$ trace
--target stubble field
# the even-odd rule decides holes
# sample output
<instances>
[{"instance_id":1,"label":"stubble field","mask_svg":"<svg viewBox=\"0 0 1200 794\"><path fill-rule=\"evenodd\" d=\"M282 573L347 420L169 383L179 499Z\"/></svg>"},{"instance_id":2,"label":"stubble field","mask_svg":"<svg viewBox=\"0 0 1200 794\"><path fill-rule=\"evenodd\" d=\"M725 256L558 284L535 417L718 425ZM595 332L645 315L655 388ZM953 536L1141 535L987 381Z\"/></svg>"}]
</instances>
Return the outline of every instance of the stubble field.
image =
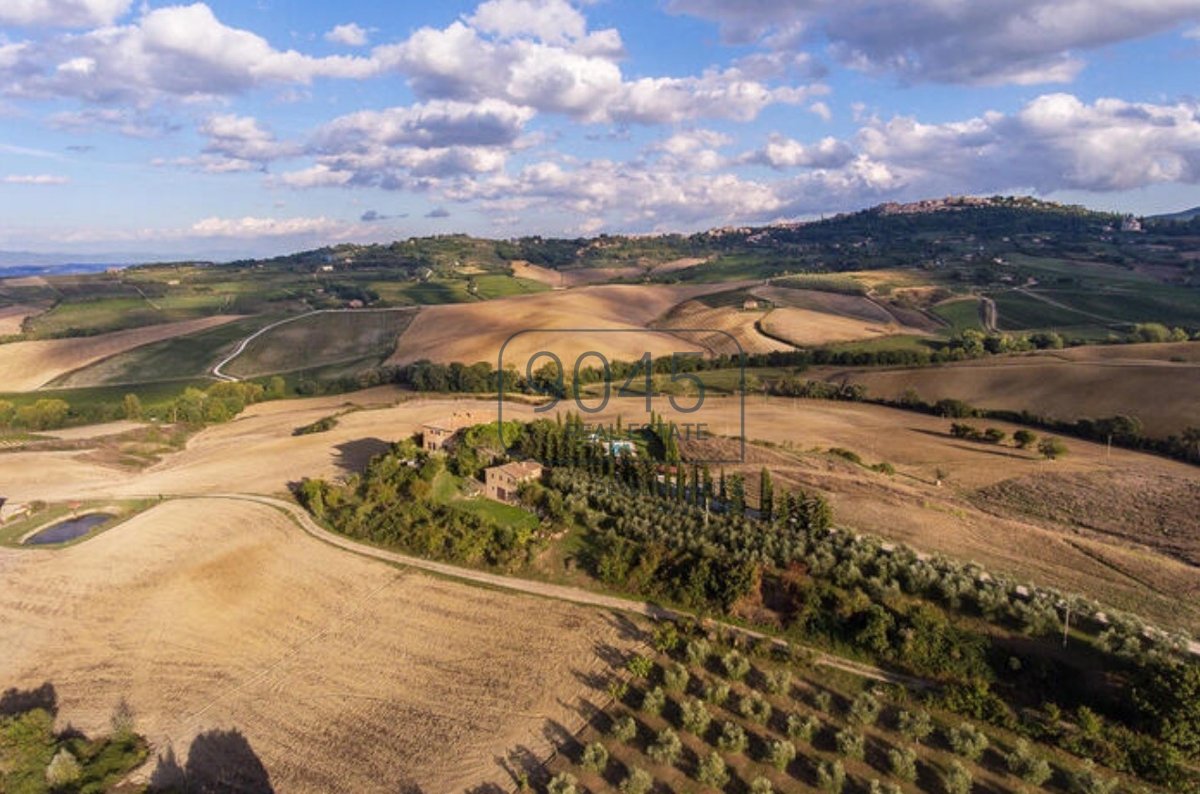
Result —
<instances>
[{"instance_id":1,"label":"stubble field","mask_svg":"<svg viewBox=\"0 0 1200 794\"><path fill-rule=\"evenodd\" d=\"M165 759L169 749L194 782L220 784L203 790L266 790L318 792L334 790L456 792L490 783L507 789L513 783L504 766L512 753L526 760L547 756L553 735L579 728L581 697L599 703L604 695L588 687L606 667L607 651L629 645L618 622L601 612L453 583L347 554L310 538L270 507L225 499L169 501L83 544L47 554L0 549L4 586L0 590L0 678L9 688L32 689L49 682L57 692L60 724L103 733L113 707L124 696L136 712L138 728ZM159 762L142 769L140 778L168 782L172 765Z\"/></svg>"}]
</instances>

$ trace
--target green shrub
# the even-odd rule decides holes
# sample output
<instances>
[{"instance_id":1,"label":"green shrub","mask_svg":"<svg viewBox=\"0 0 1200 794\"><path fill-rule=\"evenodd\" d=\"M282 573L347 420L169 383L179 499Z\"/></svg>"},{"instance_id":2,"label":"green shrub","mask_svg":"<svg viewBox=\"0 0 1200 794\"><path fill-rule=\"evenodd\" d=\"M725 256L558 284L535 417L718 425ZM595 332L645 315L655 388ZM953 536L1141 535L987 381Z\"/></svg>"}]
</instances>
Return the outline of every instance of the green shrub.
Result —
<instances>
[{"instance_id":1,"label":"green shrub","mask_svg":"<svg viewBox=\"0 0 1200 794\"><path fill-rule=\"evenodd\" d=\"M703 667L706 664L711 653L711 647L708 641L702 638L697 638L689 641L685 648L685 654L687 659L690 664Z\"/></svg>"},{"instance_id":2,"label":"green shrub","mask_svg":"<svg viewBox=\"0 0 1200 794\"><path fill-rule=\"evenodd\" d=\"M681 704L681 724L684 729L698 736L703 735L710 725L712 717L704 702L693 698L685 701Z\"/></svg>"},{"instance_id":3,"label":"green shrub","mask_svg":"<svg viewBox=\"0 0 1200 794\"><path fill-rule=\"evenodd\" d=\"M720 750L729 753L743 753L748 745L748 739L744 730L737 724L731 721L725 721L722 726L721 732L717 739L717 745Z\"/></svg>"},{"instance_id":4,"label":"green shrub","mask_svg":"<svg viewBox=\"0 0 1200 794\"><path fill-rule=\"evenodd\" d=\"M817 767L817 782L820 789L831 794L839 794L845 789L846 775L842 762L835 760L822 760Z\"/></svg>"},{"instance_id":5,"label":"green shrub","mask_svg":"<svg viewBox=\"0 0 1200 794\"><path fill-rule=\"evenodd\" d=\"M597 741L587 745L582 753L581 764L584 768L597 773L602 773L608 764L609 758L609 753L606 747L601 743Z\"/></svg>"},{"instance_id":6,"label":"green shrub","mask_svg":"<svg viewBox=\"0 0 1200 794\"><path fill-rule=\"evenodd\" d=\"M1075 794L1110 794L1115 791L1119 783L1118 779L1105 776L1096 771L1094 762L1087 760L1081 765L1080 769L1070 774L1070 790Z\"/></svg>"},{"instance_id":7,"label":"green shrub","mask_svg":"<svg viewBox=\"0 0 1200 794\"><path fill-rule=\"evenodd\" d=\"M665 705L666 699L666 695L661 687L656 687L646 691L643 696L641 707L642 711L648 714L657 716L661 713Z\"/></svg>"},{"instance_id":8,"label":"green shrub","mask_svg":"<svg viewBox=\"0 0 1200 794\"><path fill-rule=\"evenodd\" d=\"M757 777L751 782L750 789L751 794L775 794L775 790L770 780L764 777Z\"/></svg>"},{"instance_id":9,"label":"green shrub","mask_svg":"<svg viewBox=\"0 0 1200 794\"><path fill-rule=\"evenodd\" d=\"M1039 442L1037 447L1039 452L1045 459L1054 460L1065 456L1068 451L1066 444L1056 437L1046 437Z\"/></svg>"},{"instance_id":10,"label":"green shrub","mask_svg":"<svg viewBox=\"0 0 1200 794\"><path fill-rule=\"evenodd\" d=\"M813 715L790 714L787 719L786 727L788 738L809 742L821 724Z\"/></svg>"},{"instance_id":11,"label":"green shrub","mask_svg":"<svg viewBox=\"0 0 1200 794\"><path fill-rule=\"evenodd\" d=\"M941 775L942 786L945 794L970 794L973 782L972 774L958 761L951 761L948 767Z\"/></svg>"},{"instance_id":12,"label":"green shrub","mask_svg":"<svg viewBox=\"0 0 1200 794\"><path fill-rule=\"evenodd\" d=\"M731 650L722 657L722 667L727 677L735 681L739 681L745 678L750 669L750 662L746 657L736 650Z\"/></svg>"},{"instance_id":13,"label":"green shrub","mask_svg":"<svg viewBox=\"0 0 1200 794\"><path fill-rule=\"evenodd\" d=\"M656 628L653 643L654 648L660 653L665 654L669 654L675 650L682 641L677 627L674 622L667 621Z\"/></svg>"},{"instance_id":14,"label":"green shrub","mask_svg":"<svg viewBox=\"0 0 1200 794\"><path fill-rule=\"evenodd\" d=\"M832 696L827 690L818 690L813 694L812 703L816 709L826 714L829 714L832 706Z\"/></svg>"},{"instance_id":15,"label":"green shrub","mask_svg":"<svg viewBox=\"0 0 1200 794\"><path fill-rule=\"evenodd\" d=\"M782 773L797 756L797 749L792 742L780 739L770 740L767 745L765 761Z\"/></svg>"},{"instance_id":16,"label":"green shrub","mask_svg":"<svg viewBox=\"0 0 1200 794\"><path fill-rule=\"evenodd\" d=\"M917 742L924 741L933 731L933 723L928 713L920 710L911 712L903 709L899 714L897 720L897 729L904 737Z\"/></svg>"},{"instance_id":17,"label":"green shrub","mask_svg":"<svg viewBox=\"0 0 1200 794\"><path fill-rule=\"evenodd\" d=\"M611 737L620 742L627 743L631 741L636 737L638 730L637 724L633 717L629 715L623 715L615 720L611 728L609 733Z\"/></svg>"},{"instance_id":18,"label":"green shrub","mask_svg":"<svg viewBox=\"0 0 1200 794\"><path fill-rule=\"evenodd\" d=\"M766 674L764 678L764 687L767 692L773 695L787 695L790 691L792 680L792 673L786 669L782 669Z\"/></svg>"},{"instance_id":19,"label":"green shrub","mask_svg":"<svg viewBox=\"0 0 1200 794\"><path fill-rule=\"evenodd\" d=\"M887 753L890 772L897 778L906 782L914 782L917 777L917 754L912 748L892 748Z\"/></svg>"},{"instance_id":20,"label":"green shrub","mask_svg":"<svg viewBox=\"0 0 1200 794\"><path fill-rule=\"evenodd\" d=\"M641 679L645 679L649 677L654 668L654 664L652 660L644 656L637 655L629 659L626 665L626 669L634 676Z\"/></svg>"},{"instance_id":21,"label":"green shrub","mask_svg":"<svg viewBox=\"0 0 1200 794\"><path fill-rule=\"evenodd\" d=\"M668 726L659 732L653 744L647 749L647 754L652 760L662 764L670 764L676 762L682 751L682 744L677 734Z\"/></svg>"},{"instance_id":22,"label":"green shrub","mask_svg":"<svg viewBox=\"0 0 1200 794\"><path fill-rule=\"evenodd\" d=\"M75 756L65 748L60 748L53 758L45 771L45 780L51 789L65 788L78 782L82 776L83 770Z\"/></svg>"},{"instance_id":23,"label":"green shrub","mask_svg":"<svg viewBox=\"0 0 1200 794\"><path fill-rule=\"evenodd\" d=\"M712 752L701 760L697 768L696 778L699 783L715 788L722 788L729 782L730 776L724 759L717 752Z\"/></svg>"},{"instance_id":24,"label":"green shrub","mask_svg":"<svg viewBox=\"0 0 1200 794\"><path fill-rule=\"evenodd\" d=\"M902 790L900 786L891 782L881 782L880 780L872 778L869 782L867 788L868 794L902 794Z\"/></svg>"},{"instance_id":25,"label":"green shrub","mask_svg":"<svg viewBox=\"0 0 1200 794\"><path fill-rule=\"evenodd\" d=\"M576 794L577 790L577 779L573 776L566 772L560 772L551 779L547 787L548 794Z\"/></svg>"},{"instance_id":26,"label":"green shrub","mask_svg":"<svg viewBox=\"0 0 1200 794\"><path fill-rule=\"evenodd\" d=\"M689 673L686 667L679 663L675 662L670 664L663 672L663 680L665 688L669 691L678 692L684 691L687 687L690 677Z\"/></svg>"},{"instance_id":27,"label":"green shrub","mask_svg":"<svg viewBox=\"0 0 1200 794\"><path fill-rule=\"evenodd\" d=\"M647 772L640 768L634 767L622 781L619 786L620 794L649 794L653 787L654 783L653 777Z\"/></svg>"},{"instance_id":28,"label":"green shrub","mask_svg":"<svg viewBox=\"0 0 1200 794\"><path fill-rule=\"evenodd\" d=\"M748 693L739 700L739 712L747 719L760 724L765 724L769 721L772 714L772 707L768 701L757 693Z\"/></svg>"},{"instance_id":29,"label":"green shrub","mask_svg":"<svg viewBox=\"0 0 1200 794\"><path fill-rule=\"evenodd\" d=\"M1014 441L1020 449L1027 449L1034 445L1038 438L1037 434L1025 429L1020 429L1014 432L1013 437Z\"/></svg>"},{"instance_id":30,"label":"green shrub","mask_svg":"<svg viewBox=\"0 0 1200 794\"><path fill-rule=\"evenodd\" d=\"M1010 772L1024 781L1035 786L1040 786L1052 777L1052 770L1048 762L1034 753L1028 741L1024 739L1019 739L1010 753L1006 757L1006 763Z\"/></svg>"},{"instance_id":31,"label":"green shrub","mask_svg":"<svg viewBox=\"0 0 1200 794\"><path fill-rule=\"evenodd\" d=\"M971 761L979 760L989 745L989 741L986 735L974 725L968 722L963 722L957 727L949 728L944 732L948 743L955 753Z\"/></svg>"},{"instance_id":32,"label":"green shrub","mask_svg":"<svg viewBox=\"0 0 1200 794\"><path fill-rule=\"evenodd\" d=\"M877 721L882 705L876 697L868 692L861 692L851 703L847 715L850 722L860 725L872 725Z\"/></svg>"},{"instance_id":33,"label":"green shrub","mask_svg":"<svg viewBox=\"0 0 1200 794\"><path fill-rule=\"evenodd\" d=\"M836 747L839 754L851 759L860 760L864 757L865 751L864 738L862 734L849 728L837 731L835 738Z\"/></svg>"},{"instance_id":34,"label":"green shrub","mask_svg":"<svg viewBox=\"0 0 1200 794\"><path fill-rule=\"evenodd\" d=\"M726 683L718 681L713 681L706 686L704 692L704 697L707 702L714 705L722 705L728 701L731 691L730 686Z\"/></svg>"}]
</instances>

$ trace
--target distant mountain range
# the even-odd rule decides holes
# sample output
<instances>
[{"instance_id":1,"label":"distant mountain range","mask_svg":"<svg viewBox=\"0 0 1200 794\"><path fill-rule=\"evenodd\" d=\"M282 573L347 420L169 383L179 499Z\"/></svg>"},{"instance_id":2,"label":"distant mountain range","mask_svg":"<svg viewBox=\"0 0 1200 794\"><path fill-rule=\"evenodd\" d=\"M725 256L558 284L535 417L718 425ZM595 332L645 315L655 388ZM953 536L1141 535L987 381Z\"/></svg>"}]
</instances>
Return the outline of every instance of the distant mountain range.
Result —
<instances>
[{"instance_id":1,"label":"distant mountain range","mask_svg":"<svg viewBox=\"0 0 1200 794\"><path fill-rule=\"evenodd\" d=\"M0 264L0 278L13 278L31 276L53 276L96 273L112 268L126 267L129 263L83 263L67 262L69 263L42 265L10 265Z\"/></svg>"},{"instance_id":2,"label":"distant mountain range","mask_svg":"<svg viewBox=\"0 0 1200 794\"><path fill-rule=\"evenodd\" d=\"M1174 213L1151 216L1148 220L1169 221L1190 221L1200 215L1200 206Z\"/></svg>"}]
</instances>

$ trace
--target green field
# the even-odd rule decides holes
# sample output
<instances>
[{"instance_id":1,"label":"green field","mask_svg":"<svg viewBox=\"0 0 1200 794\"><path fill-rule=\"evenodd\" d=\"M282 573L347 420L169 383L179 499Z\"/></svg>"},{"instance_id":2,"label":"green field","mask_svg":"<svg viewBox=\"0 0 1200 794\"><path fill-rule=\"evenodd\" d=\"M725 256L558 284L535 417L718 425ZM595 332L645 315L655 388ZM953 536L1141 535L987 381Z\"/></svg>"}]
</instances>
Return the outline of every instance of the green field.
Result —
<instances>
[{"instance_id":1,"label":"green field","mask_svg":"<svg viewBox=\"0 0 1200 794\"><path fill-rule=\"evenodd\" d=\"M58 378L50 385L61 388L71 388L203 378L221 357L231 351L238 342L271 322L269 317L252 317L198 333L174 338L151 344L114 356Z\"/></svg>"},{"instance_id":2,"label":"green field","mask_svg":"<svg viewBox=\"0 0 1200 794\"><path fill-rule=\"evenodd\" d=\"M935 306L930 310L936 316L949 323L951 332L958 333L964 330L982 330L982 324L980 320L980 311L978 298L965 298L948 301Z\"/></svg>"},{"instance_id":3,"label":"green field","mask_svg":"<svg viewBox=\"0 0 1200 794\"><path fill-rule=\"evenodd\" d=\"M551 289L546 285L532 280L497 274L480 275L475 278L476 288L475 294L479 298L486 300L542 292Z\"/></svg>"},{"instance_id":4,"label":"green field","mask_svg":"<svg viewBox=\"0 0 1200 794\"><path fill-rule=\"evenodd\" d=\"M359 310L308 315L286 323L255 339L225 370L236 377L254 377L370 359L379 364L392 353L398 338L416 315L411 310Z\"/></svg>"},{"instance_id":5,"label":"green field","mask_svg":"<svg viewBox=\"0 0 1200 794\"><path fill-rule=\"evenodd\" d=\"M127 385L115 385L65 389L47 389L31 392L9 393L0 392L0 400L11 402L15 406L31 405L41 399L60 399L69 403L74 414L88 414L94 411L119 409L124 395L131 393L137 395L146 409L165 406L173 401L189 387L206 388L214 382L210 379L191 378L171 381L159 381ZM96 421L116 417L95 417Z\"/></svg>"},{"instance_id":6,"label":"green field","mask_svg":"<svg viewBox=\"0 0 1200 794\"><path fill-rule=\"evenodd\" d=\"M857 341L831 344L826 346L827 349L836 352L874 352L899 350L928 352L930 348L929 340L925 337L908 334L900 334Z\"/></svg>"}]
</instances>

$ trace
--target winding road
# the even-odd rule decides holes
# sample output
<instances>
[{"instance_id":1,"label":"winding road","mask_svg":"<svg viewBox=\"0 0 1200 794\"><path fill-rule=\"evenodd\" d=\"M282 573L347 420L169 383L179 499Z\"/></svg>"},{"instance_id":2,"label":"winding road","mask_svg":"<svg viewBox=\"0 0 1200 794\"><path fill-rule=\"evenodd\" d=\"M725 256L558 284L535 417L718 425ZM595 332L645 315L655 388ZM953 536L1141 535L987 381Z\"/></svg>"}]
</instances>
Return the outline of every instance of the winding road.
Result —
<instances>
[{"instance_id":1,"label":"winding road","mask_svg":"<svg viewBox=\"0 0 1200 794\"><path fill-rule=\"evenodd\" d=\"M400 307L349 309L326 309L316 310L277 321L262 328L242 340L233 351L210 369L211 375L216 379L227 382L236 382L242 379L223 372L223 368L240 356L253 341L267 333L281 326L318 315L344 313L376 313L414 311L414 306Z\"/></svg>"}]
</instances>

